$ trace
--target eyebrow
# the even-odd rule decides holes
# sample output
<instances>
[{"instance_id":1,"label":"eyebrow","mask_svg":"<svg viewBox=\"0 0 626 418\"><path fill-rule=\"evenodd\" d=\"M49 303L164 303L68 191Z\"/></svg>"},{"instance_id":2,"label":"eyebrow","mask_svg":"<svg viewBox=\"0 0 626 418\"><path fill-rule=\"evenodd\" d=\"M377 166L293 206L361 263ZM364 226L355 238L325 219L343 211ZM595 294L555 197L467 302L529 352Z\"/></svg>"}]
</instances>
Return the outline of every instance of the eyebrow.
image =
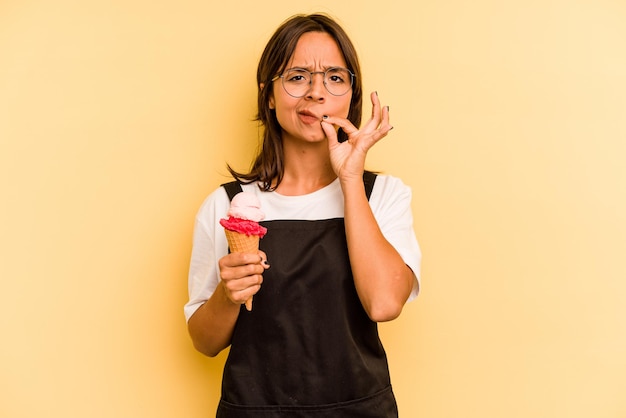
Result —
<instances>
[{"instance_id":1,"label":"eyebrow","mask_svg":"<svg viewBox=\"0 0 626 418\"><path fill-rule=\"evenodd\" d=\"M294 66L286 68L285 67L285 71L290 70L304 70L310 72L315 72L311 66L306 67L304 66ZM346 67L339 65L331 65L327 66L321 67L324 72L330 69L335 68L346 68Z\"/></svg>"}]
</instances>

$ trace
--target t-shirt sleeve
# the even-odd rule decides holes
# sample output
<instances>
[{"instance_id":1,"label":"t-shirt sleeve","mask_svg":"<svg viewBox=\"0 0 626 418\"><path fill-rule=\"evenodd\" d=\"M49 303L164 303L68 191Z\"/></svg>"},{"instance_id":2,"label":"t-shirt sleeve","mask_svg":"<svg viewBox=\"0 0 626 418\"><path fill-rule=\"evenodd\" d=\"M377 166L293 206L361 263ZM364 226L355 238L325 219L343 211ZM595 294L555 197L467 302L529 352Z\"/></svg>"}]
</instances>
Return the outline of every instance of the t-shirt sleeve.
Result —
<instances>
[{"instance_id":1,"label":"t-shirt sleeve","mask_svg":"<svg viewBox=\"0 0 626 418\"><path fill-rule=\"evenodd\" d=\"M412 190L399 179L391 176L379 176L374 185L370 201L373 212L383 235L398 252L409 268L413 271L415 278L412 291L408 299L410 301L417 297L420 287L420 271L422 254L413 227L413 217L411 205L412 195Z\"/></svg>"},{"instance_id":2,"label":"t-shirt sleeve","mask_svg":"<svg viewBox=\"0 0 626 418\"><path fill-rule=\"evenodd\" d=\"M189 300L184 307L184 313L187 321L203 303L211 297L219 282L219 273L218 260L229 252L225 236L221 227L218 228L220 218L226 215L229 205L228 198L223 188L220 188L207 197L201 206L195 219L188 283Z\"/></svg>"}]
</instances>

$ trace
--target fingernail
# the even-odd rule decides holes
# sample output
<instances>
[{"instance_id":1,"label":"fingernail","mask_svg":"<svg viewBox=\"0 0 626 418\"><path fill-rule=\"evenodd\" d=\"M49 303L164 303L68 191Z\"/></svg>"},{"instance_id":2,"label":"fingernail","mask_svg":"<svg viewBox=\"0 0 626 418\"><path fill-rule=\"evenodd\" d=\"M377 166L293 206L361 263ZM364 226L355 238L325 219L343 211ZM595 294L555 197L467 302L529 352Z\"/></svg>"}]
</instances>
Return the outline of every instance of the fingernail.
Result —
<instances>
[{"instance_id":1,"label":"fingernail","mask_svg":"<svg viewBox=\"0 0 626 418\"><path fill-rule=\"evenodd\" d=\"M390 106L386 106L387 108L388 113L390 109Z\"/></svg>"},{"instance_id":2,"label":"fingernail","mask_svg":"<svg viewBox=\"0 0 626 418\"><path fill-rule=\"evenodd\" d=\"M376 96L378 96L378 92L376 91L374 92Z\"/></svg>"},{"instance_id":3,"label":"fingernail","mask_svg":"<svg viewBox=\"0 0 626 418\"><path fill-rule=\"evenodd\" d=\"M389 130L393 130L394 128L392 125Z\"/></svg>"},{"instance_id":4,"label":"fingernail","mask_svg":"<svg viewBox=\"0 0 626 418\"><path fill-rule=\"evenodd\" d=\"M262 263L263 265L268 266L269 266L269 262L267 260L263 260Z\"/></svg>"},{"instance_id":5,"label":"fingernail","mask_svg":"<svg viewBox=\"0 0 626 418\"><path fill-rule=\"evenodd\" d=\"M328 115L323 115L323 119L328 119Z\"/></svg>"}]
</instances>

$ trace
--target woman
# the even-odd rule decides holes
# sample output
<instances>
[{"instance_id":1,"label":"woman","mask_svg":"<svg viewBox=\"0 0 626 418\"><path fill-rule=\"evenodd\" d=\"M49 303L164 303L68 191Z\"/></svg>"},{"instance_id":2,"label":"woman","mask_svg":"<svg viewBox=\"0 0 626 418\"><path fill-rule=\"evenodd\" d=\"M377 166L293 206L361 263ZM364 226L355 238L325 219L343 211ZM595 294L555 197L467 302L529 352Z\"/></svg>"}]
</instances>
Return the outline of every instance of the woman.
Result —
<instances>
[{"instance_id":1,"label":"woman","mask_svg":"<svg viewBox=\"0 0 626 418\"><path fill-rule=\"evenodd\" d=\"M268 43L258 65L258 118L264 127L263 145L249 173L231 172L238 182L217 190L208 197L197 214L189 279L190 299L185 308L190 333L196 349L212 357L230 345L217 417L395 417L398 412L391 387L386 357L377 332L377 322L393 320L399 315L405 303L419 292L418 278L421 254L412 229L411 190L394 177L363 173L367 151L390 131L389 108L381 106L377 93L371 93L372 117L359 129L362 105L361 76L355 49L342 28L327 15L296 15L281 25ZM225 217L231 197L240 190L257 194L265 214L268 233L261 241L259 254L229 253L219 219ZM241 305L254 294L254 309L249 312Z\"/></svg>"}]
</instances>

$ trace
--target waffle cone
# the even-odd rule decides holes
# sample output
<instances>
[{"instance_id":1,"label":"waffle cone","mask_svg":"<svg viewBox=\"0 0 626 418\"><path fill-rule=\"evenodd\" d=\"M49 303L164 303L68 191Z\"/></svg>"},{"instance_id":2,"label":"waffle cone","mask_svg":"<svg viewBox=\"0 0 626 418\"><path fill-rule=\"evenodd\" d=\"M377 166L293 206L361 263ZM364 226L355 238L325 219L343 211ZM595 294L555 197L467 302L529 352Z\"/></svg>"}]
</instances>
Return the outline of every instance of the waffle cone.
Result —
<instances>
[{"instance_id":1,"label":"waffle cone","mask_svg":"<svg viewBox=\"0 0 626 418\"><path fill-rule=\"evenodd\" d=\"M248 235L233 231L225 230L225 232L229 247L231 252L252 253L257 253L259 246L259 236L252 235L248 236Z\"/></svg>"},{"instance_id":2,"label":"waffle cone","mask_svg":"<svg viewBox=\"0 0 626 418\"><path fill-rule=\"evenodd\" d=\"M260 237L257 235L250 235L250 236L235 231L225 230L225 232L229 247L231 252L252 253L257 253L259 246L259 241ZM252 303L253 297L250 297L245 303L247 311L252 311Z\"/></svg>"}]
</instances>

